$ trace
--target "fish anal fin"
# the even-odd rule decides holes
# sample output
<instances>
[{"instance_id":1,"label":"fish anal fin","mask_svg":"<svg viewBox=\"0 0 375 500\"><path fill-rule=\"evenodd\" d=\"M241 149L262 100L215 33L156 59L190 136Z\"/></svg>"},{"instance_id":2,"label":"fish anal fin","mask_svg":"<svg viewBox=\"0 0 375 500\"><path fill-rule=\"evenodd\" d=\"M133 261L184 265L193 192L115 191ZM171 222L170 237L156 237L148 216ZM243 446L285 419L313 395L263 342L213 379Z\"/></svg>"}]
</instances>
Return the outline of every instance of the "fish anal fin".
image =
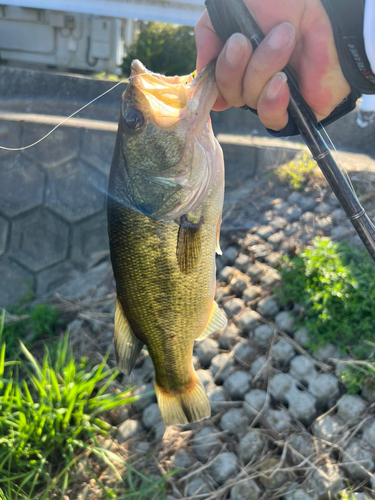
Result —
<instances>
[{"instance_id":1,"label":"fish anal fin","mask_svg":"<svg viewBox=\"0 0 375 500\"><path fill-rule=\"evenodd\" d=\"M165 425L183 425L210 417L211 413L210 404L201 381L194 371L192 380L188 387L183 388L180 392L175 391L171 392L163 390L155 381L155 390L160 411Z\"/></svg>"},{"instance_id":2,"label":"fish anal fin","mask_svg":"<svg viewBox=\"0 0 375 500\"><path fill-rule=\"evenodd\" d=\"M208 322L204 331L196 340L200 341L205 339L209 335L223 328L227 325L227 319L224 313L220 309L216 301L213 301L211 312Z\"/></svg>"},{"instance_id":3,"label":"fish anal fin","mask_svg":"<svg viewBox=\"0 0 375 500\"><path fill-rule=\"evenodd\" d=\"M220 245L220 238L221 220L221 215L220 215L217 226L216 233L215 250L218 255L222 255L222 251Z\"/></svg>"},{"instance_id":4,"label":"fish anal fin","mask_svg":"<svg viewBox=\"0 0 375 500\"><path fill-rule=\"evenodd\" d=\"M136 338L125 315L124 315L122 307L118 299L116 299L115 317L114 324L114 335L117 364L120 370L127 375L130 375L132 369L140 353L143 346L143 343Z\"/></svg>"},{"instance_id":5,"label":"fish anal fin","mask_svg":"<svg viewBox=\"0 0 375 500\"><path fill-rule=\"evenodd\" d=\"M182 216L179 223L179 228L176 249L176 255L180 271L184 274L188 274L193 271L197 264L201 253L201 225L204 219L202 219L197 223L193 223L189 222L186 216Z\"/></svg>"}]
</instances>

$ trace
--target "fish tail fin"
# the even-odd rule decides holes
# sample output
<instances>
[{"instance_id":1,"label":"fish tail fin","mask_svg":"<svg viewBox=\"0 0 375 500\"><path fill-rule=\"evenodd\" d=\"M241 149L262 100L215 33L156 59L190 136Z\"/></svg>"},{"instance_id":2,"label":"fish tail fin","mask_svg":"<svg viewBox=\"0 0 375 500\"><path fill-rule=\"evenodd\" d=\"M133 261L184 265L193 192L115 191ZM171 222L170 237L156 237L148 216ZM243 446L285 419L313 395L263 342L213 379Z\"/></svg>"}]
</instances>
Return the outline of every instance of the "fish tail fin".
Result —
<instances>
[{"instance_id":1,"label":"fish tail fin","mask_svg":"<svg viewBox=\"0 0 375 500\"><path fill-rule=\"evenodd\" d=\"M166 391L161 388L155 380L155 390L162 417L165 425L172 425L177 424L182 425L200 420L204 418L210 417L211 413L210 404L202 383L194 371L192 380L188 387L184 387L181 391Z\"/></svg>"}]
</instances>

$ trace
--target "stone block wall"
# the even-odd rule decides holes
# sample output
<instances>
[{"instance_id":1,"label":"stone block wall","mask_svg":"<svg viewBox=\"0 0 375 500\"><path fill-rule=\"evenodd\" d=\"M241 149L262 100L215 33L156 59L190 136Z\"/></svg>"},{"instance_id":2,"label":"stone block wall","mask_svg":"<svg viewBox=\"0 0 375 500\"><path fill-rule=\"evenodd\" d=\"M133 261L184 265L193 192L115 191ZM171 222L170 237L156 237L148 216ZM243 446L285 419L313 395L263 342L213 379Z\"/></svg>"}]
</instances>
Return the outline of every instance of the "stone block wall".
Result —
<instances>
[{"instance_id":1,"label":"stone block wall","mask_svg":"<svg viewBox=\"0 0 375 500\"><path fill-rule=\"evenodd\" d=\"M76 119L75 126L61 127L49 137L35 147L19 152L0 152L0 306L15 304L29 286L39 296L53 291L56 286L87 267L91 254L108 249L106 221L106 199L105 194L117 127L115 123L102 123L100 130L85 128ZM46 134L52 127L47 118L44 124L6 120L0 121L0 144L10 147L30 144Z\"/></svg>"}]
</instances>

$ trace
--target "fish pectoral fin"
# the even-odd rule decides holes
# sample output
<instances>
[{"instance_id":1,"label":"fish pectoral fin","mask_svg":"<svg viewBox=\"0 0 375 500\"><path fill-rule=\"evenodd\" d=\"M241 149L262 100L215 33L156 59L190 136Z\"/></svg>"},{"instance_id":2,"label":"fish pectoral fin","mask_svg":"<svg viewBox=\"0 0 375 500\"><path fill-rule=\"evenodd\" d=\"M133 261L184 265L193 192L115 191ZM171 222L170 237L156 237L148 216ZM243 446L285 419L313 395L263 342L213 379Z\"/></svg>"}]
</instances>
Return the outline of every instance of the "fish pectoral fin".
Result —
<instances>
[{"instance_id":1,"label":"fish pectoral fin","mask_svg":"<svg viewBox=\"0 0 375 500\"><path fill-rule=\"evenodd\" d=\"M191 223L186 216L181 216L179 223L179 229L177 238L176 255L180 271L184 274L189 274L197 265L201 252L201 226L203 221L203 217L198 223Z\"/></svg>"},{"instance_id":2,"label":"fish pectoral fin","mask_svg":"<svg viewBox=\"0 0 375 500\"><path fill-rule=\"evenodd\" d=\"M114 331L115 349L117 364L120 370L128 376L131 372L144 344L136 338L125 315L124 315L122 307L118 299L116 299L115 317L114 324Z\"/></svg>"},{"instance_id":3,"label":"fish pectoral fin","mask_svg":"<svg viewBox=\"0 0 375 500\"><path fill-rule=\"evenodd\" d=\"M205 329L203 332L196 340L200 341L205 339L209 335L223 328L227 325L227 319L223 312L220 309L216 301L213 301L213 304L209 320Z\"/></svg>"},{"instance_id":4,"label":"fish pectoral fin","mask_svg":"<svg viewBox=\"0 0 375 500\"><path fill-rule=\"evenodd\" d=\"M156 379L154 385L159 407L165 425L173 425L177 424L182 425L210 417L211 413L210 404L202 383L194 371L192 380L188 388L183 388L179 391L172 391L174 392L165 391L157 384Z\"/></svg>"}]
</instances>

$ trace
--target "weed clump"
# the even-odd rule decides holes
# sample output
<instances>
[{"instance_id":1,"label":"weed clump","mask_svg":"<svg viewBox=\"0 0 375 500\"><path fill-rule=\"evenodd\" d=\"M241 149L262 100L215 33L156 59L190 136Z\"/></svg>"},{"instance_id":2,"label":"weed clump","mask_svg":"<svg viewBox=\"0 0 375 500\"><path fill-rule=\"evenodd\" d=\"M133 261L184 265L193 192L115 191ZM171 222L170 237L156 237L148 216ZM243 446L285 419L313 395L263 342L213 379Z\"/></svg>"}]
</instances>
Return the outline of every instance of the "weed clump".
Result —
<instances>
[{"instance_id":1,"label":"weed clump","mask_svg":"<svg viewBox=\"0 0 375 500\"><path fill-rule=\"evenodd\" d=\"M276 174L280 181L289 185L296 190L303 190L307 184L313 180L321 182L323 178L323 176L315 161L305 153L298 160L294 160L285 165L284 165L277 169Z\"/></svg>"},{"instance_id":2,"label":"weed clump","mask_svg":"<svg viewBox=\"0 0 375 500\"><path fill-rule=\"evenodd\" d=\"M332 343L340 347L341 351L351 354L355 359L362 360L367 359L369 352L368 341L374 341L375 307L375 267L365 251L360 250L350 245L319 238L315 240L313 248L306 249L291 259L286 260L281 270L282 288L279 293L282 304L286 306L291 303L301 304L303 312L299 319L300 325L306 327L310 335L310 348L313 350L327 343ZM342 376L352 393L358 391L369 372L362 366L360 370L353 366L348 366L348 372Z\"/></svg>"}]
</instances>

